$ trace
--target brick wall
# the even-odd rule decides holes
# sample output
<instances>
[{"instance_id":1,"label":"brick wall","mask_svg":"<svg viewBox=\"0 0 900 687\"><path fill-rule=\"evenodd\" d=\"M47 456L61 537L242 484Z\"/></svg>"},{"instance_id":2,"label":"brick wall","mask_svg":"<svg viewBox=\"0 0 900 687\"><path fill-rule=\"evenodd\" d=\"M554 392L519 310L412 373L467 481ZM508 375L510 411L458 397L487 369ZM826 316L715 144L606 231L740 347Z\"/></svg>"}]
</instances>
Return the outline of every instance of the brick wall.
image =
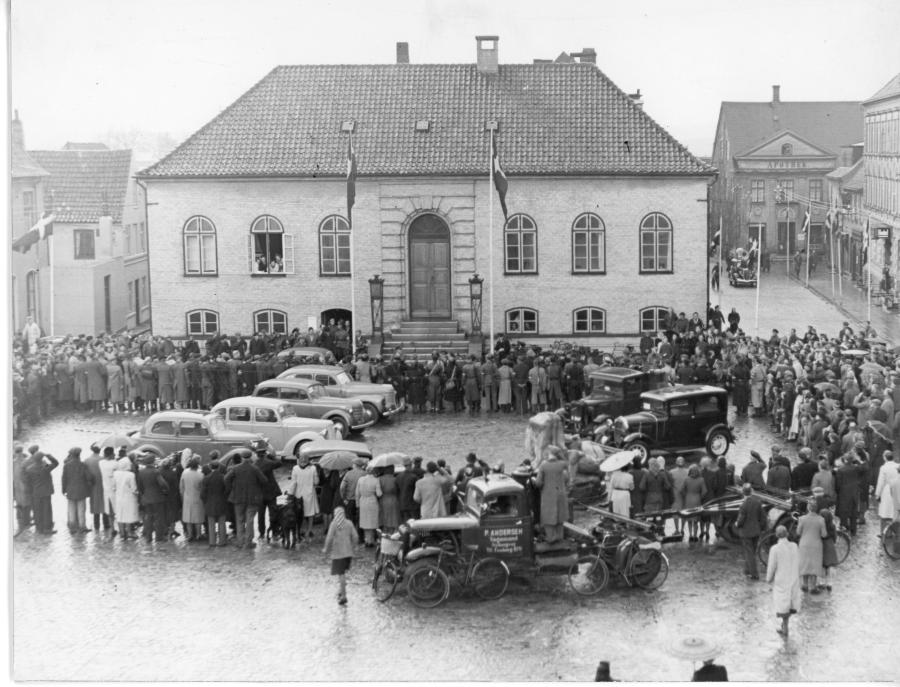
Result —
<instances>
[{"instance_id":1,"label":"brick wall","mask_svg":"<svg viewBox=\"0 0 900 687\"><path fill-rule=\"evenodd\" d=\"M484 329L489 328L489 235L494 239L494 318L497 331L504 327L504 312L511 307L530 307L539 311L539 337L572 338L572 309L587 306L606 309L608 339L633 339L639 329L638 309L648 306L671 306L689 313L704 310L706 301L706 203L706 180L690 178L534 179L510 178L509 213L527 213L538 225L538 275L503 276L503 217L495 195L493 235L489 225L490 188L487 179L359 180L354 211L356 325L364 331L371 329L368 278L377 273L385 277L385 327L395 319L408 319L408 227L414 216L431 211L444 219L451 231L452 297L453 317L467 330L470 322L468 278L476 271L484 277ZM150 181L148 197L150 262L154 333L184 337L187 311L200 307L218 311L222 331L248 333L252 328L252 313L264 307L286 311L290 328L306 329L307 319L331 308L351 308L349 277L320 277L318 258L318 225L330 214L346 215L344 180L324 180L202 181ZM294 238L295 273L281 276L250 276L247 245L251 222L261 214L275 215ZM669 216L674 228L673 274L642 276L639 272L639 226L643 217L654 210ZM210 218L217 228L218 277L184 277L181 231L186 220L197 213ZM606 231L606 275L572 275L571 236L573 220L583 212L594 212L604 220ZM585 338L591 344L603 337Z\"/></svg>"}]
</instances>

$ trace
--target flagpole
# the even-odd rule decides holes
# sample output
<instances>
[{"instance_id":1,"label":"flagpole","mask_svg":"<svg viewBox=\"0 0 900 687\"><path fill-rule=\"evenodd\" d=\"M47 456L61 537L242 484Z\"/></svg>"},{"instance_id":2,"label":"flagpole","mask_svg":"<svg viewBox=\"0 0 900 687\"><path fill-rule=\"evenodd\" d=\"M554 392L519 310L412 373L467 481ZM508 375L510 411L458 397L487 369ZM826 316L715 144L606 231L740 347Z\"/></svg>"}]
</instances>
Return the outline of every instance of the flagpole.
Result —
<instances>
[{"instance_id":1,"label":"flagpole","mask_svg":"<svg viewBox=\"0 0 900 687\"><path fill-rule=\"evenodd\" d=\"M867 327L871 320L871 279L872 275L871 270L871 233L869 220L867 218L866 229L866 255L867 285Z\"/></svg>"},{"instance_id":2,"label":"flagpole","mask_svg":"<svg viewBox=\"0 0 900 687\"><path fill-rule=\"evenodd\" d=\"M349 334L351 345L351 352L355 353L355 331L360 328L356 318L355 295L355 288L354 231L352 219L352 213L348 207L348 223L350 231L349 245L350 259L350 297L351 325ZM348 132L349 138L349 149L352 155L352 130ZM348 176L349 174L349 167L352 163L352 158L348 154ZM337 260L337 251L335 257Z\"/></svg>"},{"instance_id":3,"label":"flagpole","mask_svg":"<svg viewBox=\"0 0 900 687\"><path fill-rule=\"evenodd\" d=\"M835 259L834 240L836 233L835 220L833 212L830 209L826 215L826 224L828 231L830 250L830 267L831 275L832 295L834 301L835 299ZM840 248L837 252L839 257Z\"/></svg>"},{"instance_id":4,"label":"flagpole","mask_svg":"<svg viewBox=\"0 0 900 687\"><path fill-rule=\"evenodd\" d=\"M808 210L805 225L807 242L806 249L806 288L809 288L809 278L810 256L811 234L811 202L808 206Z\"/></svg>"},{"instance_id":5,"label":"flagpole","mask_svg":"<svg viewBox=\"0 0 900 687\"><path fill-rule=\"evenodd\" d=\"M54 300L55 293L54 286L54 236L51 234L48 238L48 257L49 279L49 299L50 321L50 335L55 336L55 323Z\"/></svg>"},{"instance_id":6,"label":"flagpole","mask_svg":"<svg viewBox=\"0 0 900 687\"><path fill-rule=\"evenodd\" d=\"M489 181L489 275L488 280L490 285L488 293L489 297L489 316L490 344L489 353L493 355L494 349L495 328L494 315L494 253L493 206L494 184L493 138L494 130L490 129L489 168L490 170Z\"/></svg>"},{"instance_id":7,"label":"flagpole","mask_svg":"<svg viewBox=\"0 0 900 687\"><path fill-rule=\"evenodd\" d=\"M841 305L843 301L842 280L842 250L843 242L842 225L843 219L836 216L835 220L840 219L841 224L838 227L838 291Z\"/></svg>"},{"instance_id":8,"label":"flagpole","mask_svg":"<svg viewBox=\"0 0 900 687\"><path fill-rule=\"evenodd\" d=\"M722 231L723 229L723 221L722 216L720 213L719 230L719 241L718 245L717 266L718 277L717 282L717 303L721 309L721 296L722 288L721 290L722 276L722 246L724 238Z\"/></svg>"},{"instance_id":9,"label":"flagpole","mask_svg":"<svg viewBox=\"0 0 900 687\"><path fill-rule=\"evenodd\" d=\"M756 337L759 338L759 310L760 294L761 260L760 249L757 247L757 277L755 309L755 327ZM757 241L757 246L760 244Z\"/></svg>"}]
</instances>

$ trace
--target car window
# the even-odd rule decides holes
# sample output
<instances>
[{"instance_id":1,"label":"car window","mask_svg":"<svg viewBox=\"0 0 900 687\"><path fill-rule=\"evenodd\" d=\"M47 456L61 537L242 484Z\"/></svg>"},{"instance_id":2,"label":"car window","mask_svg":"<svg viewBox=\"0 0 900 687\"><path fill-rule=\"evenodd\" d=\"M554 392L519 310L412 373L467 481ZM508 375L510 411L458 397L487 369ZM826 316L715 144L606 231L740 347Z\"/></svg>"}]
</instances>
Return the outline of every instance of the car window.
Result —
<instances>
[{"instance_id":1,"label":"car window","mask_svg":"<svg viewBox=\"0 0 900 687\"><path fill-rule=\"evenodd\" d=\"M283 399L291 399L295 400L301 398L298 390L293 388L287 387L281 387L279 396Z\"/></svg>"},{"instance_id":2,"label":"car window","mask_svg":"<svg viewBox=\"0 0 900 687\"><path fill-rule=\"evenodd\" d=\"M623 388L617 384L611 382L607 380L599 379L595 379L593 385L592 392L595 393L602 394L609 397L613 400L622 400L624 396Z\"/></svg>"},{"instance_id":3,"label":"car window","mask_svg":"<svg viewBox=\"0 0 900 687\"><path fill-rule=\"evenodd\" d=\"M150 431L154 434L175 436L175 421L167 420L155 422Z\"/></svg>"},{"instance_id":4,"label":"car window","mask_svg":"<svg viewBox=\"0 0 900 687\"><path fill-rule=\"evenodd\" d=\"M272 423L277 422L277 416L275 410L268 408L257 408L255 411L255 422Z\"/></svg>"},{"instance_id":5,"label":"car window","mask_svg":"<svg viewBox=\"0 0 900 687\"><path fill-rule=\"evenodd\" d=\"M335 385L336 383L334 379L327 375L316 375L314 379L324 385Z\"/></svg>"},{"instance_id":6,"label":"car window","mask_svg":"<svg viewBox=\"0 0 900 687\"><path fill-rule=\"evenodd\" d=\"M665 412L665 405L663 401L652 399L645 399L642 404L642 409L645 411L661 412L659 413Z\"/></svg>"},{"instance_id":7,"label":"car window","mask_svg":"<svg viewBox=\"0 0 900 687\"><path fill-rule=\"evenodd\" d=\"M250 407L236 406L228 409L228 415L229 421L236 422L249 422L251 418Z\"/></svg>"},{"instance_id":8,"label":"car window","mask_svg":"<svg viewBox=\"0 0 900 687\"><path fill-rule=\"evenodd\" d=\"M483 501L483 496L482 492L474 488L469 488L466 494L466 504L467 508L471 509L476 513L480 513L480 508Z\"/></svg>"},{"instance_id":9,"label":"car window","mask_svg":"<svg viewBox=\"0 0 900 687\"><path fill-rule=\"evenodd\" d=\"M179 429L181 436L192 436L205 437L209 435L209 431L204 421L185 421L181 421Z\"/></svg>"},{"instance_id":10,"label":"car window","mask_svg":"<svg viewBox=\"0 0 900 687\"><path fill-rule=\"evenodd\" d=\"M225 420L226 416L227 408L219 408L211 412L214 416L221 419L221 420Z\"/></svg>"},{"instance_id":11,"label":"car window","mask_svg":"<svg viewBox=\"0 0 900 687\"><path fill-rule=\"evenodd\" d=\"M317 384L312 386L308 387L308 394L310 399L314 399L321 398L324 394L324 388L321 384Z\"/></svg>"},{"instance_id":12,"label":"car window","mask_svg":"<svg viewBox=\"0 0 900 687\"><path fill-rule=\"evenodd\" d=\"M670 402L669 409L669 413L670 417L678 417L691 416L693 413L691 399L675 399Z\"/></svg>"},{"instance_id":13,"label":"car window","mask_svg":"<svg viewBox=\"0 0 900 687\"><path fill-rule=\"evenodd\" d=\"M349 384L353 381L346 372L342 371L334 375L334 383L341 385Z\"/></svg>"},{"instance_id":14,"label":"car window","mask_svg":"<svg viewBox=\"0 0 900 687\"><path fill-rule=\"evenodd\" d=\"M487 515L501 515L514 516L518 515L518 500L515 494L505 494L496 496L487 502L488 508Z\"/></svg>"},{"instance_id":15,"label":"car window","mask_svg":"<svg viewBox=\"0 0 900 687\"><path fill-rule=\"evenodd\" d=\"M279 414L283 417L299 417L294 407L290 405L284 405L279 407Z\"/></svg>"},{"instance_id":16,"label":"car window","mask_svg":"<svg viewBox=\"0 0 900 687\"><path fill-rule=\"evenodd\" d=\"M278 387L265 387L258 389L256 395L260 397L265 397L274 398L278 397Z\"/></svg>"},{"instance_id":17,"label":"car window","mask_svg":"<svg viewBox=\"0 0 900 687\"><path fill-rule=\"evenodd\" d=\"M719 411L719 401L718 397L714 395L709 396L696 399L696 414L717 414Z\"/></svg>"}]
</instances>

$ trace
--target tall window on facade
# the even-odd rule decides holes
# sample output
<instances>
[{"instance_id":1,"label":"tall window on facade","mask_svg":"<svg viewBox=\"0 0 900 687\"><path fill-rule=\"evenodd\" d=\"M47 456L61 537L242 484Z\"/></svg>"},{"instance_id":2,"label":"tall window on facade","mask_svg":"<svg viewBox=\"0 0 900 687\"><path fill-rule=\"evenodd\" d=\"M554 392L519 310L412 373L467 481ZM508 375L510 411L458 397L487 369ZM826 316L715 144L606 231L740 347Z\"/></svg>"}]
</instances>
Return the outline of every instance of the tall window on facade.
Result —
<instances>
[{"instance_id":1,"label":"tall window on facade","mask_svg":"<svg viewBox=\"0 0 900 687\"><path fill-rule=\"evenodd\" d=\"M219 330L219 317L217 312L209 310L199 309L187 312L187 334L191 337L200 337L213 336Z\"/></svg>"},{"instance_id":2,"label":"tall window on facade","mask_svg":"<svg viewBox=\"0 0 900 687\"><path fill-rule=\"evenodd\" d=\"M516 308L506 311L506 330L508 334L529 333L538 333L538 314L536 310L528 308Z\"/></svg>"},{"instance_id":3,"label":"tall window on facade","mask_svg":"<svg viewBox=\"0 0 900 687\"><path fill-rule=\"evenodd\" d=\"M667 217L659 213L651 213L642 220L640 227L640 272L647 273L672 272L672 250L673 246L672 225Z\"/></svg>"},{"instance_id":4,"label":"tall window on facade","mask_svg":"<svg viewBox=\"0 0 900 687\"><path fill-rule=\"evenodd\" d=\"M776 188L776 202L782 203L791 202L793 201L794 187L794 179L781 179L777 181Z\"/></svg>"},{"instance_id":5,"label":"tall window on facade","mask_svg":"<svg viewBox=\"0 0 900 687\"><path fill-rule=\"evenodd\" d=\"M573 333L579 334L596 333L604 333L606 330L606 314L605 309L589 307L573 310Z\"/></svg>"},{"instance_id":6,"label":"tall window on facade","mask_svg":"<svg viewBox=\"0 0 900 687\"><path fill-rule=\"evenodd\" d=\"M651 333L665 330L666 320L668 313L668 308L653 306L641 310L639 314L640 318L640 330L642 333L646 332Z\"/></svg>"},{"instance_id":7,"label":"tall window on facade","mask_svg":"<svg viewBox=\"0 0 900 687\"><path fill-rule=\"evenodd\" d=\"M759 203L763 203L766 201L765 194L765 179L755 179L750 181L750 198L751 202Z\"/></svg>"},{"instance_id":8,"label":"tall window on facade","mask_svg":"<svg viewBox=\"0 0 900 687\"><path fill-rule=\"evenodd\" d=\"M74 241L74 259L95 259L95 233L93 229L73 229Z\"/></svg>"},{"instance_id":9,"label":"tall window on facade","mask_svg":"<svg viewBox=\"0 0 900 687\"><path fill-rule=\"evenodd\" d=\"M189 219L184 226L183 231L184 255L184 270L186 275L217 275L217 240L215 226L207 217L196 216ZM145 248L143 244L143 232L139 230L138 250L142 252Z\"/></svg>"},{"instance_id":10,"label":"tall window on facade","mask_svg":"<svg viewBox=\"0 0 900 687\"><path fill-rule=\"evenodd\" d=\"M249 256L251 273L275 275L294 272L292 236L285 234L281 222L272 216L265 215L255 219L251 226L251 233L249 239Z\"/></svg>"},{"instance_id":11,"label":"tall window on facade","mask_svg":"<svg viewBox=\"0 0 900 687\"><path fill-rule=\"evenodd\" d=\"M822 201L823 185L823 179L809 179L809 195L810 201L816 202L818 201Z\"/></svg>"},{"instance_id":12,"label":"tall window on facade","mask_svg":"<svg viewBox=\"0 0 900 687\"><path fill-rule=\"evenodd\" d=\"M282 311L269 309L258 311L254 313L254 331L266 334L287 334L287 319L286 314Z\"/></svg>"},{"instance_id":13,"label":"tall window on facade","mask_svg":"<svg viewBox=\"0 0 900 687\"><path fill-rule=\"evenodd\" d=\"M350 226L344 218L336 215L328 216L320 225L319 233L320 271L321 275L350 275Z\"/></svg>"},{"instance_id":14,"label":"tall window on facade","mask_svg":"<svg viewBox=\"0 0 900 687\"><path fill-rule=\"evenodd\" d=\"M25 282L26 294L26 315L34 317L37 321L37 272L33 270L27 273Z\"/></svg>"},{"instance_id":15,"label":"tall window on facade","mask_svg":"<svg viewBox=\"0 0 900 687\"><path fill-rule=\"evenodd\" d=\"M504 233L505 249L505 272L513 274L537 273L537 256L536 225L530 217L523 215L512 215L506 224Z\"/></svg>"},{"instance_id":16,"label":"tall window on facade","mask_svg":"<svg viewBox=\"0 0 900 687\"><path fill-rule=\"evenodd\" d=\"M572 247L573 273L605 273L605 227L600 217L591 213L584 213L576 218L573 224Z\"/></svg>"}]
</instances>

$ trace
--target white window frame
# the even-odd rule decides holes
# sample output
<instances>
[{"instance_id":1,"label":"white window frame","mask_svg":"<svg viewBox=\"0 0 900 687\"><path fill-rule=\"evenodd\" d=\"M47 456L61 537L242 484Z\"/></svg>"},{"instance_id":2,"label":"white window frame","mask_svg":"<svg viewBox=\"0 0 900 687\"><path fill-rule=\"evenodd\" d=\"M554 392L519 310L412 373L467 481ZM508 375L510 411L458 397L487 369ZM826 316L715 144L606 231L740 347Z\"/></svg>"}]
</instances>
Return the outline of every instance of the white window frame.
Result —
<instances>
[{"instance_id":1,"label":"white window frame","mask_svg":"<svg viewBox=\"0 0 900 687\"><path fill-rule=\"evenodd\" d=\"M606 333L607 327L607 315L605 309L591 306L587 306L573 310L572 330L574 334L599 334ZM599 316L600 327L594 329L594 324ZM583 315L583 322L579 322L579 315ZM583 323L583 327L579 328Z\"/></svg>"},{"instance_id":2,"label":"white window frame","mask_svg":"<svg viewBox=\"0 0 900 687\"><path fill-rule=\"evenodd\" d=\"M665 330L666 320L668 316L668 308L661 306L649 306L639 310L639 331L642 333L655 333ZM645 314L653 311L654 319L653 328L644 327L645 318Z\"/></svg>"},{"instance_id":3,"label":"white window frame","mask_svg":"<svg viewBox=\"0 0 900 687\"><path fill-rule=\"evenodd\" d=\"M261 331L267 334L282 334L286 335L288 332L288 320L286 312L275 309L263 309L253 313L253 331L257 332ZM281 325L278 331L275 330L277 317L281 317Z\"/></svg>"},{"instance_id":4,"label":"white window frame","mask_svg":"<svg viewBox=\"0 0 900 687\"><path fill-rule=\"evenodd\" d=\"M660 212L654 211L646 215L641 221L639 227L640 240L639 245L639 272L643 274L664 273L674 273L673 257L674 251L674 227L669 217ZM667 226L661 226L660 219L664 220ZM661 266L662 260L666 260L666 266ZM660 240L665 236L665 241Z\"/></svg>"},{"instance_id":5,"label":"white window frame","mask_svg":"<svg viewBox=\"0 0 900 687\"><path fill-rule=\"evenodd\" d=\"M283 225L276 217L269 215L263 215L252 221L250 232L247 238L247 255L249 272L254 275L280 276L286 274L293 274L295 270L293 240L293 236L285 232ZM269 237L278 235L281 239L282 245L282 271L270 271L269 267L275 255L271 246ZM265 235L265 253L261 254L265 261L266 269L263 270L257 260L257 244L256 237Z\"/></svg>"},{"instance_id":6,"label":"white window frame","mask_svg":"<svg viewBox=\"0 0 900 687\"><path fill-rule=\"evenodd\" d=\"M219 331L219 315L216 311L205 309L196 309L186 312L186 329L188 337L201 338L211 337ZM199 319L199 327L192 329L191 317L196 315ZM214 316L214 326L211 325L210 315Z\"/></svg>"},{"instance_id":7,"label":"white window frame","mask_svg":"<svg viewBox=\"0 0 900 687\"><path fill-rule=\"evenodd\" d=\"M504 229L504 270L506 274L538 274L538 266L537 224L530 216L522 214L516 214L509 218ZM524 256L525 248L530 249L531 256ZM530 259L532 263L530 267L525 267L525 262ZM511 257L511 249L514 249L515 255Z\"/></svg>"},{"instance_id":8,"label":"white window frame","mask_svg":"<svg viewBox=\"0 0 900 687\"><path fill-rule=\"evenodd\" d=\"M319 224L319 266L320 276L350 276L350 235L351 229L346 219L339 215L330 215ZM325 258L326 245L330 241L333 258ZM326 265L326 261L332 263L330 267ZM346 269L341 268L343 262Z\"/></svg>"},{"instance_id":9,"label":"white window frame","mask_svg":"<svg viewBox=\"0 0 900 687\"><path fill-rule=\"evenodd\" d=\"M183 267L185 276L218 276L217 259L217 229L211 220L204 216L196 215L189 218L183 226ZM145 252L144 233L139 224L137 247L139 252ZM197 258L196 268L190 268L189 263L189 256L191 252L191 246L194 246Z\"/></svg>"},{"instance_id":10,"label":"white window frame","mask_svg":"<svg viewBox=\"0 0 900 687\"><path fill-rule=\"evenodd\" d=\"M526 334L539 334L539 315L536 309L524 307L508 309L505 314L505 322L507 334L519 335ZM533 320L533 325L526 327L526 320L530 321ZM512 327L513 323L517 323L522 326Z\"/></svg>"},{"instance_id":11,"label":"white window frame","mask_svg":"<svg viewBox=\"0 0 900 687\"><path fill-rule=\"evenodd\" d=\"M579 274L605 274L606 270L605 255L606 251L605 230L605 225L602 219L594 213L583 213L577 217L573 223L572 232L572 272ZM580 258L576 255L578 248L584 249L584 255ZM579 260L583 263L579 267Z\"/></svg>"}]
</instances>

